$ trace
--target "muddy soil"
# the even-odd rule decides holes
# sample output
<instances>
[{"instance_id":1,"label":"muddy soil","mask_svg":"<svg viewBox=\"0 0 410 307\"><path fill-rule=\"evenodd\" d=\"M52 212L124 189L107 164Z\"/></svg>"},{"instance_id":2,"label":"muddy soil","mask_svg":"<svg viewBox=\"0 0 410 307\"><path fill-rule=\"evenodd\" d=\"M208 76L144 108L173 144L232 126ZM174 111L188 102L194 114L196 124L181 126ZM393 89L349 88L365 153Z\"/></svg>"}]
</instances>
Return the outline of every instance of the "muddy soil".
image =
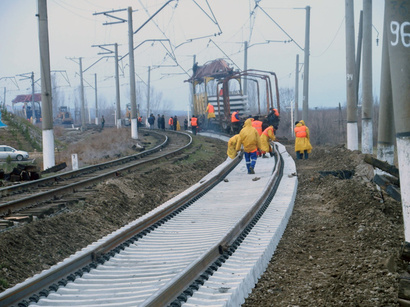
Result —
<instances>
[{"instance_id":1,"label":"muddy soil","mask_svg":"<svg viewBox=\"0 0 410 307\"><path fill-rule=\"evenodd\" d=\"M273 306L399 306L397 301L398 291L398 278L405 265L399 258L400 245L404 238L401 204L378 190L370 180L373 176L373 168L363 161L363 155L346 150L343 146L315 148L308 160L296 160L298 178L299 182L294 210L282 239L266 271L255 288L246 301L243 307ZM319 172L341 170L354 171L354 176L350 179L341 179L335 176ZM295 157L292 146L287 146L288 151Z\"/></svg>"},{"instance_id":2,"label":"muddy soil","mask_svg":"<svg viewBox=\"0 0 410 307\"><path fill-rule=\"evenodd\" d=\"M193 145L187 152L182 154L183 158L176 162L172 160L152 166L148 164L133 174L113 179L98 185L88 194L87 199L67 208L45 219L41 219L0 232L0 291L19 283L64 259L70 255L103 237L143 215L196 183L217 166L226 160L226 145L223 141L196 136ZM96 164L95 156L100 155L102 160L106 160L106 152L93 150L93 146L89 146L94 153L84 156L83 163L88 164ZM129 142L123 143L122 131L116 139L121 141L116 145L117 153L111 152L112 156L120 155L125 150L129 150ZM84 151L91 142L87 136L82 142L70 133L69 139ZM112 138L107 137L102 139L113 142ZM143 133L139 136L143 140ZM87 161L87 157L93 160Z\"/></svg>"},{"instance_id":3,"label":"muddy soil","mask_svg":"<svg viewBox=\"0 0 410 307\"><path fill-rule=\"evenodd\" d=\"M363 156L357 152L348 151L342 146L315 147L308 160L297 160L298 190L294 210L284 235L266 271L243 306L247 307L274 306L397 306L398 278L404 267L398 256L403 236L401 205L379 190L371 181L374 169L363 162ZM195 183L211 170L226 159L226 143L197 136L194 146L202 146L200 152L207 154L195 160L195 153L189 159L179 163L158 165L136 176L132 175L112 180L97 186L94 193L84 201L51 217L0 233L0 291L4 290L47 268L71 254L142 215ZM347 180L320 171L354 171L353 177ZM293 145L286 146L294 158Z\"/></svg>"}]
</instances>

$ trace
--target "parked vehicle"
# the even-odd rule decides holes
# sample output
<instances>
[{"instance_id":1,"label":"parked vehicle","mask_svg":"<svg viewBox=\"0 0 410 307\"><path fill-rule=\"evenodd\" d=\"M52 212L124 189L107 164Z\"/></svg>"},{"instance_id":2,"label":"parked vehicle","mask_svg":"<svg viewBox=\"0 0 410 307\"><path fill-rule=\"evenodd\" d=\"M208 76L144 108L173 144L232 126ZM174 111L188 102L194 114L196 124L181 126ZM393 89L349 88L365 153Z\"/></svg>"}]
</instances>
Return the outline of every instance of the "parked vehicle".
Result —
<instances>
[{"instance_id":1,"label":"parked vehicle","mask_svg":"<svg viewBox=\"0 0 410 307\"><path fill-rule=\"evenodd\" d=\"M14 160L21 161L28 159L29 159L29 155L28 152L15 149L15 148L5 145L0 145L0 159L7 159L10 155L10 158Z\"/></svg>"}]
</instances>

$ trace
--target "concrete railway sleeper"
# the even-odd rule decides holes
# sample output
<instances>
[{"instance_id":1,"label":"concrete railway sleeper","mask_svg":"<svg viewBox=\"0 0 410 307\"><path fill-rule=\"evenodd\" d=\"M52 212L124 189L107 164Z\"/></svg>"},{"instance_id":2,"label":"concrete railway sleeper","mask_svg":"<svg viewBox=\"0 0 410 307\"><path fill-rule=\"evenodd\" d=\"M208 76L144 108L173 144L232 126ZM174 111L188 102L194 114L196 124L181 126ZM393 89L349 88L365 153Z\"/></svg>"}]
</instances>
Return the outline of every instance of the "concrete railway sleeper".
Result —
<instances>
[{"instance_id":1,"label":"concrete railway sleeper","mask_svg":"<svg viewBox=\"0 0 410 307\"><path fill-rule=\"evenodd\" d=\"M252 243L263 249L263 257L268 262L280 237L283 232L293 206L297 182L293 160L282 147L274 146L277 153L275 158L260 160L261 169L255 177L244 173L245 166L240 155L234 160L228 160L189 189L137 220L93 244L53 267L0 294L0 303L18 306L70 306L74 305L89 306L170 306L190 305L190 300L198 300L197 296L203 297L202 293L213 276L221 274L229 269L235 261L236 254L255 240L253 232L270 236L275 239L258 238ZM213 306L221 303L221 294L225 305L230 298L239 302L238 291L232 291L232 284L228 287L218 286L216 293L209 294L205 301L214 299ZM263 266L258 259L256 268L251 269L253 279L257 278L255 272L263 273ZM280 189L287 192L286 196L278 196L276 190L285 181L289 185ZM246 286L239 286L242 298L244 289L249 292L249 280ZM242 261L241 271L248 266L248 261ZM285 160L293 163L284 162L282 155L289 156ZM243 273L235 274L229 273L231 278Z\"/></svg>"}]
</instances>

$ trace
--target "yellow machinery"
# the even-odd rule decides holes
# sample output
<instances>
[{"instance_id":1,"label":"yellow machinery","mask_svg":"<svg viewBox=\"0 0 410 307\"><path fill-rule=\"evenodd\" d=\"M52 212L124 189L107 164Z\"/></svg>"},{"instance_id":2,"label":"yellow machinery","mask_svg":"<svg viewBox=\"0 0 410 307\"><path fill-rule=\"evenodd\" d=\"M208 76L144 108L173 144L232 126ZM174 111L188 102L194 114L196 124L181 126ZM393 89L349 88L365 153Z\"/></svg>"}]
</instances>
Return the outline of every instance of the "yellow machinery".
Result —
<instances>
[{"instance_id":1,"label":"yellow machinery","mask_svg":"<svg viewBox=\"0 0 410 307\"><path fill-rule=\"evenodd\" d=\"M66 106L63 106L59 107L59 112L54 122L57 124L73 124L73 117L72 119L71 114L68 110L68 107Z\"/></svg>"}]
</instances>

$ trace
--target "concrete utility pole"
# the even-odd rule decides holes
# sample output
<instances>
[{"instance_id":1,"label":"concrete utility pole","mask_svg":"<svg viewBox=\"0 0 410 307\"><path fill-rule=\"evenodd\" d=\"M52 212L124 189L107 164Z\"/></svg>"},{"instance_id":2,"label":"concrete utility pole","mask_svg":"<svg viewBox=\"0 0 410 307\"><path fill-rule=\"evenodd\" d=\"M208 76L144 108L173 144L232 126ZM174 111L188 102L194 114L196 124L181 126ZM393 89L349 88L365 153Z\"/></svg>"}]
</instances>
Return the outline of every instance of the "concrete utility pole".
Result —
<instances>
[{"instance_id":1,"label":"concrete utility pole","mask_svg":"<svg viewBox=\"0 0 410 307\"><path fill-rule=\"evenodd\" d=\"M347 148L350 150L358 150L358 137L357 114L357 107L355 89L356 89L355 82L355 49L354 26L354 9L353 0L345 0L345 9L346 19L345 23L346 27L346 78L347 100Z\"/></svg>"},{"instance_id":2,"label":"concrete utility pole","mask_svg":"<svg viewBox=\"0 0 410 307\"><path fill-rule=\"evenodd\" d=\"M114 53L115 63L115 74L116 94L116 101L115 122L118 128L122 127L121 126L121 117L120 96L119 71L118 66L119 68L118 61L118 44L117 43L113 44L93 45L91 46L93 47L98 47L104 50L104 52L97 53L100 55L106 54L110 54ZM85 72L97 63L104 58L111 57L109 56L104 56L98 60L86 69L83 71ZM108 49L108 46L114 46L114 51ZM96 105L96 117L98 117L97 112L98 110ZM101 13L96 13L93 15L97 15ZM96 122L98 125L98 120Z\"/></svg>"},{"instance_id":3,"label":"concrete utility pole","mask_svg":"<svg viewBox=\"0 0 410 307\"><path fill-rule=\"evenodd\" d=\"M116 117L117 129L120 129L121 127L121 116L120 97L120 89L119 72L118 53L118 44L116 43L114 44L115 50L115 70L116 90Z\"/></svg>"},{"instance_id":4,"label":"concrete utility pole","mask_svg":"<svg viewBox=\"0 0 410 307\"><path fill-rule=\"evenodd\" d=\"M380 99L378 134L377 154L377 158L382 161L385 161L392 165L394 164L394 149L395 145L394 132L395 134L394 125L393 102L389 55L389 42L387 37L388 28L386 10L385 11L383 33L382 58L381 69Z\"/></svg>"},{"instance_id":5,"label":"concrete utility pole","mask_svg":"<svg viewBox=\"0 0 410 307\"><path fill-rule=\"evenodd\" d=\"M362 152L371 154L373 151L373 130L372 119L373 107L372 84L372 0L363 0L363 64L362 87L363 96L362 103Z\"/></svg>"},{"instance_id":6,"label":"concrete utility pole","mask_svg":"<svg viewBox=\"0 0 410 307\"><path fill-rule=\"evenodd\" d=\"M82 64L82 59L80 56L79 60L80 72L80 84L81 108L81 127L82 131L85 131L86 129L86 119L85 106L84 87L83 73Z\"/></svg>"},{"instance_id":7,"label":"concrete utility pole","mask_svg":"<svg viewBox=\"0 0 410 307\"><path fill-rule=\"evenodd\" d=\"M98 104L98 97L97 93L98 95L97 86L97 75L96 73L94 74L95 78L95 125L99 126L98 125L99 123L99 119Z\"/></svg>"},{"instance_id":8,"label":"concrete utility pole","mask_svg":"<svg viewBox=\"0 0 410 307\"><path fill-rule=\"evenodd\" d=\"M195 81L193 81L192 84L192 97L191 110L191 114L196 115L194 114L195 108L195 100L196 92L195 85ZM193 75L195 74L195 70L194 68L196 65L196 55L193 55ZM190 127L190 119L188 116L188 124Z\"/></svg>"},{"instance_id":9,"label":"concrete utility pole","mask_svg":"<svg viewBox=\"0 0 410 307\"><path fill-rule=\"evenodd\" d=\"M246 40L244 43L244 71L247 71L248 67L247 65L248 59L248 43ZM248 84L247 79L244 75L243 80L243 94L246 95L248 94Z\"/></svg>"},{"instance_id":10,"label":"concrete utility pole","mask_svg":"<svg viewBox=\"0 0 410 307\"><path fill-rule=\"evenodd\" d=\"M33 119L33 124L37 123L36 122L36 119L34 103L35 95L35 91L34 76L34 72L32 72L31 75L31 79L32 95L32 99L31 103L32 101Z\"/></svg>"},{"instance_id":11,"label":"concrete utility pole","mask_svg":"<svg viewBox=\"0 0 410 307\"><path fill-rule=\"evenodd\" d=\"M151 68L149 65L148 70L148 76L147 93L147 114L146 119L147 121L151 113L150 112L150 76Z\"/></svg>"},{"instance_id":12,"label":"concrete utility pole","mask_svg":"<svg viewBox=\"0 0 410 307\"><path fill-rule=\"evenodd\" d=\"M47 0L38 0L38 14L37 14L39 22L39 40L41 75L42 117L42 128L43 150L43 168L44 170L49 168L55 166L54 139L52 109L52 93L50 69L49 44L48 27L47 4Z\"/></svg>"},{"instance_id":13,"label":"concrete utility pole","mask_svg":"<svg viewBox=\"0 0 410 307\"><path fill-rule=\"evenodd\" d=\"M406 245L410 245L410 150L410 105L409 101L410 93L410 45L409 36L410 14L410 0L401 0L399 5L393 1L386 1L385 4L386 15L388 19L386 21L389 31L388 30L389 55L393 97L395 127L396 135L398 161L400 173L400 178L401 196L403 212L404 228Z\"/></svg>"},{"instance_id":14,"label":"concrete utility pole","mask_svg":"<svg viewBox=\"0 0 410 307\"><path fill-rule=\"evenodd\" d=\"M308 101L309 89L309 64L310 42L310 6L306 6L306 14L305 37L304 60L304 67L303 90L303 103L302 118L307 124L308 120L308 113L309 105Z\"/></svg>"},{"instance_id":15,"label":"concrete utility pole","mask_svg":"<svg viewBox=\"0 0 410 307\"><path fill-rule=\"evenodd\" d=\"M359 25L357 49L356 55L355 82L355 87L356 103L358 106L359 102L359 87L360 73L361 63L362 51L363 31L363 11L361 11L360 14Z\"/></svg>"},{"instance_id":16,"label":"concrete utility pole","mask_svg":"<svg viewBox=\"0 0 410 307\"><path fill-rule=\"evenodd\" d=\"M295 118L294 116L295 121L297 121L299 117L298 113L299 107L298 105L299 101L298 102L299 96L299 54L297 54L296 57L296 61L295 80ZM292 122L292 128L293 126L293 120ZM293 127L292 130L293 132Z\"/></svg>"},{"instance_id":17,"label":"concrete utility pole","mask_svg":"<svg viewBox=\"0 0 410 307\"><path fill-rule=\"evenodd\" d=\"M134 52L133 44L134 46L133 37L134 31L133 33L132 11L132 7L128 7L128 20L129 42L129 54L130 76L130 92L131 114L131 135L132 139L138 139L137 119L136 104L136 92L135 75Z\"/></svg>"}]
</instances>

